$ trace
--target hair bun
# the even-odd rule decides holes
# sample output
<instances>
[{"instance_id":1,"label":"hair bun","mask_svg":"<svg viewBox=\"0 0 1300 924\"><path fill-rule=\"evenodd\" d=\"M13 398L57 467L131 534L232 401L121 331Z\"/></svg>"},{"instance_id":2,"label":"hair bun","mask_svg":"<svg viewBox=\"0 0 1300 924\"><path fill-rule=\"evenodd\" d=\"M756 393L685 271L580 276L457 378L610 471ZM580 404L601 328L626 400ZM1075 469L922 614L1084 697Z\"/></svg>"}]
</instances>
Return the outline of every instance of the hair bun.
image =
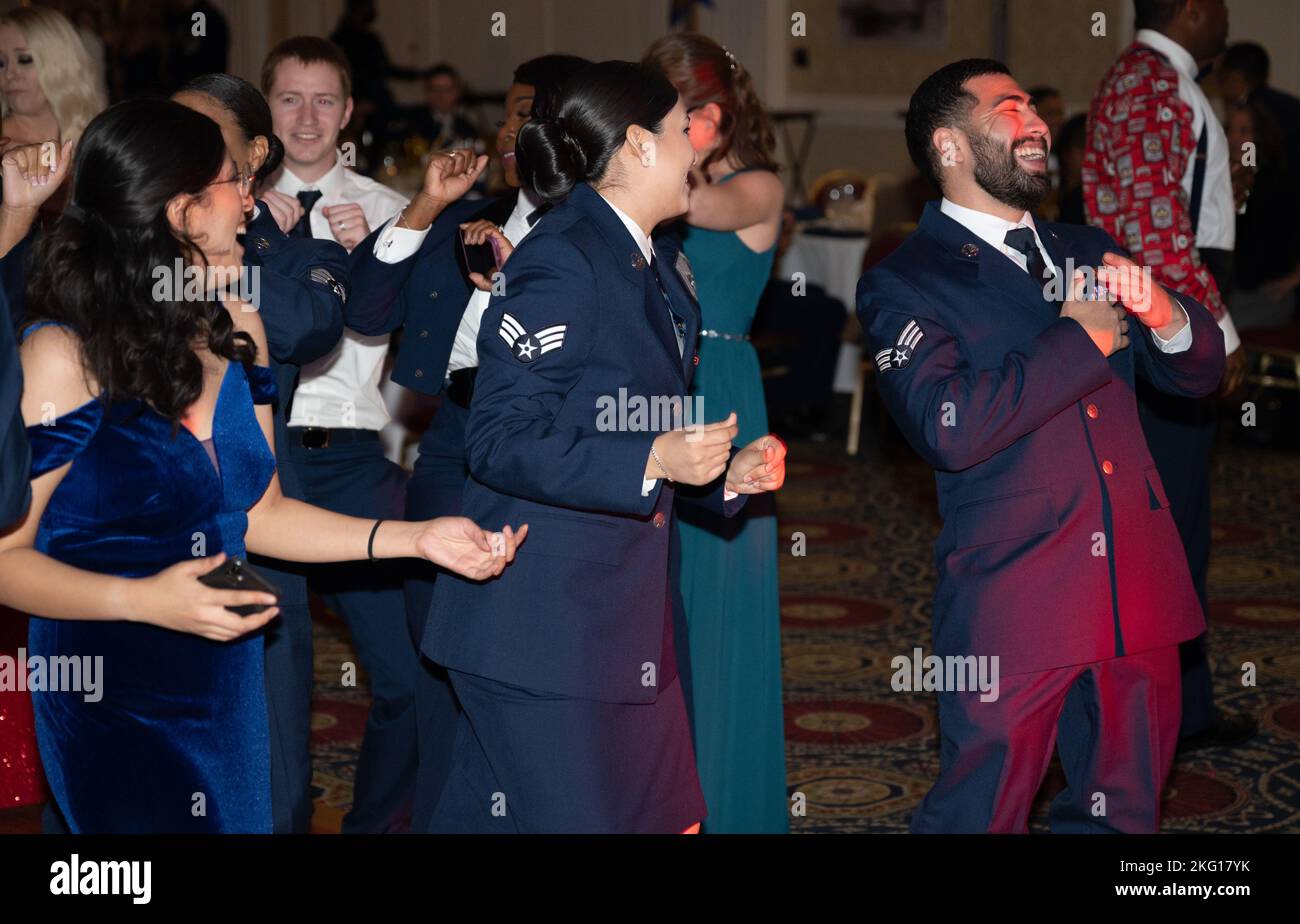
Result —
<instances>
[{"instance_id":1,"label":"hair bun","mask_svg":"<svg viewBox=\"0 0 1300 924\"><path fill-rule=\"evenodd\" d=\"M588 157L582 145L560 118L552 120L536 120L526 123L519 132L516 143L517 160L521 176L525 183L545 199L552 201L564 198L577 182L587 179Z\"/></svg>"},{"instance_id":2,"label":"hair bun","mask_svg":"<svg viewBox=\"0 0 1300 924\"><path fill-rule=\"evenodd\" d=\"M553 122L557 127L559 141L569 148L570 155L578 171L585 177L588 165L588 158L582 145L571 131L564 118L560 117Z\"/></svg>"}]
</instances>

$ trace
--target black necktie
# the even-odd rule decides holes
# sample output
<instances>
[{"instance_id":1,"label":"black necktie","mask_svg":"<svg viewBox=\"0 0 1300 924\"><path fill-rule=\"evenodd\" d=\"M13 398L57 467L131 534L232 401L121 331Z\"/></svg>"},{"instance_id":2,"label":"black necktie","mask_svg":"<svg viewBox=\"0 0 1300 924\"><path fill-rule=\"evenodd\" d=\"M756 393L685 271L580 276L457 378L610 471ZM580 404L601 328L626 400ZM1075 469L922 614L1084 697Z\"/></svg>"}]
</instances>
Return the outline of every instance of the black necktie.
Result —
<instances>
[{"instance_id":1,"label":"black necktie","mask_svg":"<svg viewBox=\"0 0 1300 924\"><path fill-rule=\"evenodd\" d=\"M297 238L312 238L310 219L311 213L314 206L324 194L319 190L302 190L297 193L297 197L305 212L291 231L289 236Z\"/></svg>"},{"instance_id":2,"label":"black necktie","mask_svg":"<svg viewBox=\"0 0 1300 924\"><path fill-rule=\"evenodd\" d=\"M1045 288L1054 277L1048 273L1048 269L1031 228L1024 227L1010 229L1006 234L1004 240L1007 245L1023 254L1026 258L1028 274L1035 284Z\"/></svg>"},{"instance_id":3,"label":"black necktie","mask_svg":"<svg viewBox=\"0 0 1300 924\"><path fill-rule=\"evenodd\" d=\"M658 268L658 261L653 254L649 264L668 312L674 335L679 356L684 355L685 331L685 322L671 309L671 301L668 295Z\"/></svg>"},{"instance_id":4,"label":"black necktie","mask_svg":"<svg viewBox=\"0 0 1300 924\"><path fill-rule=\"evenodd\" d=\"M541 217L553 207L553 203L545 202L527 215L526 220L530 230Z\"/></svg>"}]
</instances>

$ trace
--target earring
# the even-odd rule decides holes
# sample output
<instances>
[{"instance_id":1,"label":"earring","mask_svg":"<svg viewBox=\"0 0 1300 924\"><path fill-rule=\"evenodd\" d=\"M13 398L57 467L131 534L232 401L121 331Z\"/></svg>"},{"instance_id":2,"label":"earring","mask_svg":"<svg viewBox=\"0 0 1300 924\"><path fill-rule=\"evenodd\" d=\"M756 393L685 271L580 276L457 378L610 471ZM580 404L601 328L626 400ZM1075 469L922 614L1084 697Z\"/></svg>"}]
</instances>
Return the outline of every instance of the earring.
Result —
<instances>
[{"instance_id":1,"label":"earring","mask_svg":"<svg viewBox=\"0 0 1300 924\"><path fill-rule=\"evenodd\" d=\"M650 167L654 165L654 156L653 145L648 143L642 143L641 148L641 163L643 167Z\"/></svg>"}]
</instances>

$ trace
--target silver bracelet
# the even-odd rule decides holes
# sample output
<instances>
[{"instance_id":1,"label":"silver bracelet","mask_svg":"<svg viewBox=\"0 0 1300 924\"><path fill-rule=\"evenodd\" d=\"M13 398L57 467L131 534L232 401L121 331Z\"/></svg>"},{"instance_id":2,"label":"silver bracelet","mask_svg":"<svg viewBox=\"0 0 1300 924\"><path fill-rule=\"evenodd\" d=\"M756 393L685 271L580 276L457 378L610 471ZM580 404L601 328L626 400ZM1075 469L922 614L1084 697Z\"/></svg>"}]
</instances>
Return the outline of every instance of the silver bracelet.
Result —
<instances>
[{"instance_id":1,"label":"silver bracelet","mask_svg":"<svg viewBox=\"0 0 1300 924\"><path fill-rule=\"evenodd\" d=\"M651 454L655 462L664 474L665 479L671 481L673 480L656 451L653 444L650 449Z\"/></svg>"}]
</instances>

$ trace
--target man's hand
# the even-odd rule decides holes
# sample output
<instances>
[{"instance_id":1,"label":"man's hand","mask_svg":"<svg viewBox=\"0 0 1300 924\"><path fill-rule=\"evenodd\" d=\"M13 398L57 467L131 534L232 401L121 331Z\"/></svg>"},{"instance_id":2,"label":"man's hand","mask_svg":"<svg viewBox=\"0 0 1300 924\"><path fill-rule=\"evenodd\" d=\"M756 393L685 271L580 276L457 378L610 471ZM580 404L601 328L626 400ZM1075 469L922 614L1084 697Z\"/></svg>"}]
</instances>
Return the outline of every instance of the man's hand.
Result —
<instances>
[{"instance_id":1,"label":"man's hand","mask_svg":"<svg viewBox=\"0 0 1300 924\"><path fill-rule=\"evenodd\" d=\"M1082 326L1102 354L1107 357L1128 346L1128 320L1124 309L1107 301L1085 300L1083 291L1085 280L1083 272L1076 269L1070 287L1070 294L1063 306L1060 316L1072 318Z\"/></svg>"},{"instance_id":2,"label":"man's hand","mask_svg":"<svg viewBox=\"0 0 1300 924\"><path fill-rule=\"evenodd\" d=\"M328 219L331 233L335 240L350 252L370 234L371 230L360 205L352 202L322 208L322 214Z\"/></svg>"},{"instance_id":3,"label":"man's hand","mask_svg":"<svg viewBox=\"0 0 1300 924\"><path fill-rule=\"evenodd\" d=\"M1103 266L1097 268L1097 281L1108 288L1111 294L1146 326L1168 340L1188 322L1184 312L1160 285L1151 280L1149 270L1118 254L1106 253L1103 257Z\"/></svg>"},{"instance_id":4,"label":"man's hand","mask_svg":"<svg viewBox=\"0 0 1300 924\"><path fill-rule=\"evenodd\" d=\"M282 232L289 234L303 216L304 210L299 199L274 190L267 190L262 197L275 222Z\"/></svg>"},{"instance_id":5,"label":"man's hand","mask_svg":"<svg viewBox=\"0 0 1300 924\"><path fill-rule=\"evenodd\" d=\"M783 485L786 471L785 461L787 452L785 444L772 433L755 440L735 455L728 470L725 489L740 494L753 494L777 490Z\"/></svg>"}]
</instances>

